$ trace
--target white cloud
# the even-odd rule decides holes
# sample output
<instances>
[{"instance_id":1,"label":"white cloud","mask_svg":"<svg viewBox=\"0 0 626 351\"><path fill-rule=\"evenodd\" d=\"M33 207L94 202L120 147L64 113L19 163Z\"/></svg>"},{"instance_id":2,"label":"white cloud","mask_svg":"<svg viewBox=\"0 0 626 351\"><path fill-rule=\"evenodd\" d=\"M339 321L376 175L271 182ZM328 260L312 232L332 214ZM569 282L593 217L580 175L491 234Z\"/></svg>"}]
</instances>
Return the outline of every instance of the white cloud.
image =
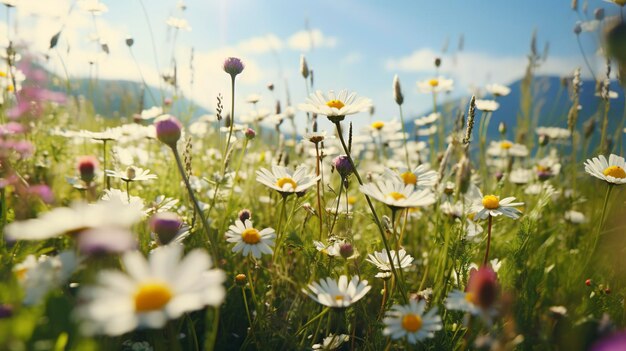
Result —
<instances>
[{"instance_id":1,"label":"white cloud","mask_svg":"<svg viewBox=\"0 0 626 351\"><path fill-rule=\"evenodd\" d=\"M444 57L442 62L441 74L453 77L463 87L482 85L493 82L507 84L522 77L528 64L528 59L524 56L500 56L477 52L463 52L449 58ZM386 69L393 72L409 72L435 74L434 60L438 55L433 49L421 49L413 52L408 56L388 59L385 64ZM562 75L571 74L575 68L580 66L581 62L577 58L549 57L546 61L541 64L537 71L538 75Z\"/></svg>"},{"instance_id":2,"label":"white cloud","mask_svg":"<svg viewBox=\"0 0 626 351\"><path fill-rule=\"evenodd\" d=\"M336 46L337 42L337 38L329 36L324 35L321 30L317 29L313 29L309 31L305 30L299 31L290 36L287 40L289 47L294 50L305 51L309 51L313 48L332 48Z\"/></svg>"},{"instance_id":3,"label":"white cloud","mask_svg":"<svg viewBox=\"0 0 626 351\"><path fill-rule=\"evenodd\" d=\"M349 53L341 59L341 63L345 65L350 65L355 64L359 62L363 59L363 55L359 52L354 51Z\"/></svg>"},{"instance_id":4,"label":"white cloud","mask_svg":"<svg viewBox=\"0 0 626 351\"><path fill-rule=\"evenodd\" d=\"M240 42L237 46L240 50L248 53L259 54L268 52L273 50L278 51L282 49L284 45L282 40L274 34L268 34L266 35L257 37L253 37Z\"/></svg>"}]
</instances>

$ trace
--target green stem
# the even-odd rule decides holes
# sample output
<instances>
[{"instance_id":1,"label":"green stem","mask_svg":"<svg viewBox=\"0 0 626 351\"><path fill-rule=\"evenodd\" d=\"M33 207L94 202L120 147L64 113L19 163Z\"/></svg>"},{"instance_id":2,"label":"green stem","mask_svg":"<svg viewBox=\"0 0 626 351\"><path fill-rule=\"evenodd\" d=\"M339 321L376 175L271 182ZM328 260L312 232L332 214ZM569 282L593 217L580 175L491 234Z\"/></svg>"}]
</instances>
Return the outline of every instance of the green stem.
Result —
<instances>
[{"instance_id":1,"label":"green stem","mask_svg":"<svg viewBox=\"0 0 626 351\"><path fill-rule=\"evenodd\" d=\"M486 266L488 262L489 253L490 249L491 236L492 228L492 218L493 218L490 214L488 217L488 230L487 245L485 254L483 262L483 265Z\"/></svg>"},{"instance_id":2,"label":"green stem","mask_svg":"<svg viewBox=\"0 0 626 351\"><path fill-rule=\"evenodd\" d=\"M408 169L410 170L411 168L407 143L407 136L406 129L404 121L403 114L402 106L399 104L399 108L400 116L402 127L403 137L404 147L406 162Z\"/></svg>"},{"instance_id":3,"label":"green stem","mask_svg":"<svg viewBox=\"0 0 626 351\"><path fill-rule=\"evenodd\" d=\"M323 228L322 206L321 205L321 178L317 180L316 185L318 211L319 223L319 240L322 240ZM318 143L315 143L316 157L316 176L320 178L320 162L321 162L320 158L319 147Z\"/></svg>"},{"instance_id":4,"label":"green stem","mask_svg":"<svg viewBox=\"0 0 626 351\"><path fill-rule=\"evenodd\" d=\"M379 218L377 214L373 204L370 198L367 194L364 194L374 220L377 226L387 253L388 259L389 260L392 272L395 278L400 284L398 284L401 291L401 296L405 303L408 299L404 290L403 282L400 281L393 262L393 258L391 257L389 245L385 235L385 231ZM361 186L364 184L361 177L358 172L344 139L341 128L340 121L333 121L336 127L339 137L340 141L356 177L358 182Z\"/></svg>"},{"instance_id":5,"label":"green stem","mask_svg":"<svg viewBox=\"0 0 626 351\"><path fill-rule=\"evenodd\" d=\"M232 135L234 127L234 112L235 90L235 77L233 74L231 77L231 108L230 121L229 132L228 136L227 141L223 155L223 167L225 170L226 166L226 159L229 148Z\"/></svg>"}]
</instances>

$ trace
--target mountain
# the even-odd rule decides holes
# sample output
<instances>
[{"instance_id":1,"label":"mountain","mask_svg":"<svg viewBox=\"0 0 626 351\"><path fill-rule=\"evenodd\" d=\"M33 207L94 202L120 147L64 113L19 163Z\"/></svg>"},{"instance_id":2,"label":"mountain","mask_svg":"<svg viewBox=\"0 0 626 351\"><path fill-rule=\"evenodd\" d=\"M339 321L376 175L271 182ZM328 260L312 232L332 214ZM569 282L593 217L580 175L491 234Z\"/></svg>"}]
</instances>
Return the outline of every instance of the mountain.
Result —
<instances>
[{"instance_id":1,"label":"mountain","mask_svg":"<svg viewBox=\"0 0 626 351\"><path fill-rule=\"evenodd\" d=\"M567 128L567 120L568 112L572 104L568 88L562 85L561 78L554 76L542 76L534 78L532 86L533 100L531 110L531 114L536 121L535 126L551 126ZM507 127L507 138L514 139L514 132L518 114L521 112L522 88L522 80L517 80L509 85L512 93L503 97L498 97L497 101L500 105L499 109L493 113L487 132L488 139L499 139L498 124L503 121ZM599 96L595 96L595 82L591 80L583 80L580 97L580 109L577 126L580 132L584 123L591 118L595 118L597 122L592 143L599 139L603 109L603 101ZM618 93L618 98L610 100L608 136L612 136L622 133L623 125L618 131L624 112L624 93L617 83L611 82L610 89ZM456 116L460 108L466 114L470 97L468 96L445 102L438 106L438 111L444 111L444 116ZM414 118L405 124L410 133L414 132ZM482 112L476 111L476 117L480 118ZM433 110L429 110L420 116L428 115ZM475 133L479 124L478 120L475 127Z\"/></svg>"}]
</instances>

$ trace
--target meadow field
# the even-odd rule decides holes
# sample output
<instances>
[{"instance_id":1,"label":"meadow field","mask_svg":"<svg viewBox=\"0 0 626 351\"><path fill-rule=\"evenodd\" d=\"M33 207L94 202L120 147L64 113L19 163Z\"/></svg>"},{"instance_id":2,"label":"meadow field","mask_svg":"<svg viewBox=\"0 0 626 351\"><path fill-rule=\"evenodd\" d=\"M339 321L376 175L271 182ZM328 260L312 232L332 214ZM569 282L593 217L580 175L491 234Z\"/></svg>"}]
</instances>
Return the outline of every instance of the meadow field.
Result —
<instances>
[{"instance_id":1,"label":"meadow field","mask_svg":"<svg viewBox=\"0 0 626 351\"><path fill-rule=\"evenodd\" d=\"M444 26L424 33L403 27L420 8L469 17L463 10L445 9L443 2L390 3L395 20L383 24L386 12L374 1L339 3L302 4L242 1L215 2L60 0L50 1L0 0L5 15L0 29L0 350L597 350L626 350L626 163L624 159L626 63L625 0L532 2L547 13L524 12L532 5L500 5L481 20L450 24L451 41ZM480 39L504 50L495 57L472 51L478 29L493 36ZM319 11L328 15L327 21L371 18L350 42L348 36L355 28L327 25ZM443 49L423 49L413 35L446 37ZM295 35L281 34L280 22L297 24ZM518 17L498 18L508 6L519 6ZM486 18L509 22L511 27L495 28ZM363 37L372 28L390 37ZM246 40L236 30L264 34Z\"/></svg>"}]
</instances>

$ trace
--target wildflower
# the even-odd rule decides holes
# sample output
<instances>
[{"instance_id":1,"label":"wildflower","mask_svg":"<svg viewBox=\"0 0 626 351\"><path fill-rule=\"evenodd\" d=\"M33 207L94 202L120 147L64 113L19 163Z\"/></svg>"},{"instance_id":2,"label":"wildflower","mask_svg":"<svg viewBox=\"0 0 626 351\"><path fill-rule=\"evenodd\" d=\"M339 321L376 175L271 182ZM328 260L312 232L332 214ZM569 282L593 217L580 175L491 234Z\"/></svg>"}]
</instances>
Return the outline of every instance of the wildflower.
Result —
<instances>
[{"instance_id":1,"label":"wildflower","mask_svg":"<svg viewBox=\"0 0 626 351\"><path fill-rule=\"evenodd\" d=\"M251 128L247 128L244 133L246 139L251 140L255 138L256 134L255 130Z\"/></svg>"},{"instance_id":2,"label":"wildflower","mask_svg":"<svg viewBox=\"0 0 626 351\"><path fill-rule=\"evenodd\" d=\"M436 307L424 314L426 302L424 300L418 301L411 299L407 305L393 305L390 311L387 311L383 320L385 327L383 331L383 335L390 336L394 339L406 338L409 343L414 344L427 338L434 338L434 332L442 329L442 322L441 317L437 315L437 309Z\"/></svg>"},{"instance_id":3,"label":"wildflower","mask_svg":"<svg viewBox=\"0 0 626 351\"><path fill-rule=\"evenodd\" d=\"M172 148L176 148L176 144L181 137L182 129L182 124L174 116L168 115L164 115L156 119L154 124L156 131L156 137L162 142Z\"/></svg>"},{"instance_id":4,"label":"wildflower","mask_svg":"<svg viewBox=\"0 0 626 351\"><path fill-rule=\"evenodd\" d=\"M421 164L415 168L411 171L405 168L399 169L399 172L395 172L389 169L385 169L384 176L393 178L398 180L406 185L412 185L417 189L421 189L433 187L436 183L438 177L437 172L430 170L430 166L427 164Z\"/></svg>"},{"instance_id":5,"label":"wildflower","mask_svg":"<svg viewBox=\"0 0 626 351\"><path fill-rule=\"evenodd\" d=\"M623 7L626 5L626 0L605 0L605 2L609 2L620 6Z\"/></svg>"},{"instance_id":6,"label":"wildflower","mask_svg":"<svg viewBox=\"0 0 626 351\"><path fill-rule=\"evenodd\" d=\"M565 220L566 220L573 224L579 224L586 223L587 219L583 213L574 210L570 210L570 211L565 212L564 216Z\"/></svg>"},{"instance_id":7,"label":"wildflower","mask_svg":"<svg viewBox=\"0 0 626 351\"><path fill-rule=\"evenodd\" d=\"M107 177L119 178L126 182L138 181L142 181L155 179L158 177L154 174L150 174L150 170L137 167L130 166L124 171L106 170Z\"/></svg>"},{"instance_id":8,"label":"wildflower","mask_svg":"<svg viewBox=\"0 0 626 351\"><path fill-rule=\"evenodd\" d=\"M94 204L76 203L69 207L59 207L43 214L37 218L14 222L6 226L6 236L11 240L43 240L56 237L63 234L76 235L88 229L104 227L113 228L129 228L140 220L143 215L140 209L135 205L113 200L114 201L100 201Z\"/></svg>"},{"instance_id":9,"label":"wildflower","mask_svg":"<svg viewBox=\"0 0 626 351\"><path fill-rule=\"evenodd\" d=\"M428 189L416 190L414 185L408 183L408 185L393 179L387 179L378 182L365 184L360 187L361 192L372 197L377 200L384 203L393 209L404 208L408 208L428 206L435 202L434 194Z\"/></svg>"},{"instance_id":10,"label":"wildflower","mask_svg":"<svg viewBox=\"0 0 626 351\"><path fill-rule=\"evenodd\" d=\"M134 234L129 229L119 228L100 227L87 230L81 233L81 234L78 238L78 247L80 252L84 254L91 255L116 254L128 251L137 248L137 241Z\"/></svg>"},{"instance_id":11,"label":"wildflower","mask_svg":"<svg viewBox=\"0 0 626 351\"><path fill-rule=\"evenodd\" d=\"M341 256L345 259L349 259L355 257L355 250L352 244L350 243L345 242L340 244L339 248L339 252Z\"/></svg>"},{"instance_id":12,"label":"wildflower","mask_svg":"<svg viewBox=\"0 0 626 351\"><path fill-rule=\"evenodd\" d=\"M481 315L489 324L492 317L496 314L495 305L498 295L498 290L497 275L490 266L482 266L480 269L471 269L467 289L465 292L457 290L450 292L446 300L446 308L450 310L455 310L467 312L473 315Z\"/></svg>"},{"instance_id":13,"label":"wildflower","mask_svg":"<svg viewBox=\"0 0 626 351\"><path fill-rule=\"evenodd\" d=\"M245 286L247 282L247 278L245 274L240 273L235 276L235 283L239 286Z\"/></svg>"},{"instance_id":14,"label":"wildflower","mask_svg":"<svg viewBox=\"0 0 626 351\"><path fill-rule=\"evenodd\" d=\"M533 178L534 173L533 171L529 169L520 168L512 171L509 175L509 181L514 184L521 185L529 183Z\"/></svg>"},{"instance_id":15,"label":"wildflower","mask_svg":"<svg viewBox=\"0 0 626 351\"><path fill-rule=\"evenodd\" d=\"M238 58L233 57L229 57L224 61L223 68L226 73L230 74L232 79L233 79L244 70L245 66L242 61Z\"/></svg>"},{"instance_id":16,"label":"wildflower","mask_svg":"<svg viewBox=\"0 0 626 351\"><path fill-rule=\"evenodd\" d=\"M166 21L167 25L178 30L182 30L191 31L192 28L189 25L187 20L183 18L181 18L170 16Z\"/></svg>"},{"instance_id":17,"label":"wildflower","mask_svg":"<svg viewBox=\"0 0 626 351\"><path fill-rule=\"evenodd\" d=\"M179 235L179 231L183 225L182 221L176 213L170 212L160 212L152 216L149 223L152 233L154 233L159 243L165 245L171 242L175 237Z\"/></svg>"},{"instance_id":18,"label":"wildflower","mask_svg":"<svg viewBox=\"0 0 626 351\"><path fill-rule=\"evenodd\" d=\"M372 105L371 100L361 97L357 97L356 93L350 93L346 90L342 90L337 94L332 90L327 94L323 94L320 90L313 93L307 98L305 103L298 105L298 108L303 111L327 116L331 122L338 122L344 119L345 116L365 111L369 109Z\"/></svg>"},{"instance_id":19,"label":"wildflower","mask_svg":"<svg viewBox=\"0 0 626 351\"><path fill-rule=\"evenodd\" d=\"M393 79L393 96L395 101L398 105L402 105L404 101L404 99L398 75L396 74Z\"/></svg>"},{"instance_id":20,"label":"wildflower","mask_svg":"<svg viewBox=\"0 0 626 351\"><path fill-rule=\"evenodd\" d=\"M385 249L379 252L374 252L374 254L368 254L368 258L365 260L373 264L380 270L382 274L377 274L376 277L384 277L388 275L384 273L392 272L391 265L389 261L389 256L391 256L392 261L396 269L407 270L411 265L414 259L411 255L408 255L404 249L400 249L399 251L391 250L388 255Z\"/></svg>"},{"instance_id":21,"label":"wildflower","mask_svg":"<svg viewBox=\"0 0 626 351\"><path fill-rule=\"evenodd\" d=\"M453 89L453 79L447 79L443 77L439 76L439 77L429 79L417 82L418 91L421 93L431 93L448 92Z\"/></svg>"},{"instance_id":22,"label":"wildflower","mask_svg":"<svg viewBox=\"0 0 626 351\"><path fill-rule=\"evenodd\" d=\"M83 156L78 159L77 168L79 172L81 180L82 180L86 183L91 183L95 179L95 175L98 164L96 157L92 156Z\"/></svg>"},{"instance_id":23,"label":"wildflower","mask_svg":"<svg viewBox=\"0 0 626 351\"><path fill-rule=\"evenodd\" d=\"M429 114L428 116L420 117L414 120L415 125L418 127L426 126L431 124L435 122L439 119L441 115L440 113L434 113L436 112Z\"/></svg>"},{"instance_id":24,"label":"wildflower","mask_svg":"<svg viewBox=\"0 0 626 351\"><path fill-rule=\"evenodd\" d=\"M470 211L475 214L475 220L487 218L489 216L495 217L500 215L504 215L509 218L518 219L522 212L515 208L517 206L522 206L524 202L513 202L516 197L507 197L501 200L500 200L499 196L493 195L487 195L483 196L479 191L479 196L475 199Z\"/></svg>"},{"instance_id":25,"label":"wildflower","mask_svg":"<svg viewBox=\"0 0 626 351\"><path fill-rule=\"evenodd\" d=\"M333 166L338 172L341 176L343 178L345 178L352 174L354 170L353 169L348 157L345 155L339 155L333 159Z\"/></svg>"},{"instance_id":26,"label":"wildflower","mask_svg":"<svg viewBox=\"0 0 626 351\"><path fill-rule=\"evenodd\" d=\"M348 283L348 277L342 274L337 281L329 277L321 280L319 282L314 282L308 285L309 292L304 288L301 290L314 300L319 303L326 306L336 308L344 308L348 307L362 298L372 288L368 284L367 280L360 280L358 276L354 276Z\"/></svg>"},{"instance_id":27,"label":"wildflower","mask_svg":"<svg viewBox=\"0 0 626 351\"><path fill-rule=\"evenodd\" d=\"M274 245L275 232L273 228L266 228L259 231L258 229L254 228L252 223L249 219L244 222L238 220L231 226L226 234L227 241L231 243L236 243L231 252L242 252L242 256L247 256L250 252L254 258L260 258L262 254L273 254L272 246Z\"/></svg>"},{"instance_id":28,"label":"wildflower","mask_svg":"<svg viewBox=\"0 0 626 351\"><path fill-rule=\"evenodd\" d=\"M608 162L603 154L590 160L585 161L585 171L596 178L601 179L611 184L616 185L626 184L626 163L623 157L618 156L614 154L610 154Z\"/></svg>"},{"instance_id":29,"label":"wildflower","mask_svg":"<svg viewBox=\"0 0 626 351\"><path fill-rule=\"evenodd\" d=\"M304 79L306 79L308 78L310 73L308 65L306 59L304 55L301 55L300 58L300 72Z\"/></svg>"},{"instance_id":30,"label":"wildflower","mask_svg":"<svg viewBox=\"0 0 626 351\"><path fill-rule=\"evenodd\" d=\"M492 112L497 110L498 109L500 105L496 101L492 100L484 100L476 99L475 102L476 108L482 111L487 112Z\"/></svg>"},{"instance_id":31,"label":"wildflower","mask_svg":"<svg viewBox=\"0 0 626 351\"><path fill-rule=\"evenodd\" d=\"M333 350L338 349L341 345L349 340L350 336L345 334L333 335L331 332L327 337L323 339L322 344L316 344L312 345L312 350Z\"/></svg>"},{"instance_id":32,"label":"wildflower","mask_svg":"<svg viewBox=\"0 0 626 351\"><path fill-rule=\"evenodd\" d=\"M546 136L551 140L559 140L568 139L571 137L571 133L569 129L562 128L556 127L537 127L535 130L536 134L540 136L542 135Z\"/></svg>"},{"instance_id":33,"label":"wildflower","mask_svg":"<svg viewBox=\"0 0 626 351\"><path fill-rule=\"evenodd\" d=\"M32 255L27 256L25 260L14 267L14 271L17 276L19 282L25 292L23 303L26 305L33 305L37 304L52 290L66 283L66 282L78 267L80 261L73 251L65 251L56 256L49 256L43 255L38 258Z\"/></svg>"},{"instance_id":34,"label":"wildflower","mask_svg":"<svg viewBox=\"0 0 626 351\"><path fill-rule=\"evenodd\" d=\"M147 261L139 252L130 252L123 255L122 260L126 273L114 270L106 270L98 273L96 285L84 288L78 293L85 304L77 309L76 317L83 319L82 330L87 335L97 334L118 335L134 330L138 327L161 328L170 320L178 318L186 312L197 310L209 305L218 307L224 299L225 290L222 284L226 278L224 272L218 269L211 269L211 259L204 251L198 249L190 252L182 259L183 250L182 246L166 246L152 252Z\"/></svg>"},{"instance_id":35,"label":"wildflower","mask_svg":"<svg viewBox=\"0 0 626 351\"><path fill-rule=\"evenodd\" d=\"M304 139L305 139L314 144L317 144L324 141L325 140L331 138L335 138L332 136L327 136L327 132L325 131L321 131L319 132L310 132L304 135Z\"/></svg>"},{"instance_id":36,"label":"wildflower","mask_svg":"<svg viewBox=\"0 0 626 351\"><path fill-rule=\"evenodd\" d=\"M320 176L316 176L313 174L308 174L308 167L305 165L298 166L295 171L291 172L288 168L276 165L272 165L272 171L262 168L256 171L257 176L256 180L270 188L276 190L284 196L287 196L295 193L299 195L303 194L309 188L316 184Z\"/></svg>"},{"instance_id":37,"label":"wildflower","mask_svg":"<svg viewBox=\"0 0 626 351\"><path fill-rule=\"evenodd\" d=\"M161 107L157 106L150 107L152 108L142 110L140 114L140 118L143 120L147 120L155 118L163 114L163 110Z\"/></svg>"},{"instance_id":38,"label":"wildflower","mask_svg":"<svg viewBox=\"0 0 626 351\"><path fill-rule=\"evenodd\" d=\"M330 257L336 257L340 255L340 243L336 241L328 244L324 244L323 242L319 241L313 241L313 243L316 248L316 250Z\"/></svg>"},{"instance_id":39,"label":"wildflower","mask_svg":"<svg viewBox=\"0 0 626 351\"><path fill-rule=\"evenodd\" d=\"M243 209L238 213L238 217L240 221L245 223L246 220L251 220L252 218L252 212L248 209Z\"/></svg>"},{"instance_id":40,"label":"wildflower","mask_svg":"<svg viewBox=\"0 0 626 351\"><path fill-rule=\"evenodd\" d=\"M506 96L510 94L511 90L509 87L503 85L497 84L490 84L486 86L486 91L495 96Z\"/></svg>"},{"instance_id":41,"label":"wildflower","mask_svg":"<svg viewBox=\"0 0 626 351\"><path fill-rule=\"evenodd\" d=\"M528 155L528 150L526 146L521 144L514 143L507 140L497 141L491 141L489 148L487 150L487 154L491 156L500 157L506 157L511 156L520 157L524 157Z\"/></svg>"}]
</instances>

